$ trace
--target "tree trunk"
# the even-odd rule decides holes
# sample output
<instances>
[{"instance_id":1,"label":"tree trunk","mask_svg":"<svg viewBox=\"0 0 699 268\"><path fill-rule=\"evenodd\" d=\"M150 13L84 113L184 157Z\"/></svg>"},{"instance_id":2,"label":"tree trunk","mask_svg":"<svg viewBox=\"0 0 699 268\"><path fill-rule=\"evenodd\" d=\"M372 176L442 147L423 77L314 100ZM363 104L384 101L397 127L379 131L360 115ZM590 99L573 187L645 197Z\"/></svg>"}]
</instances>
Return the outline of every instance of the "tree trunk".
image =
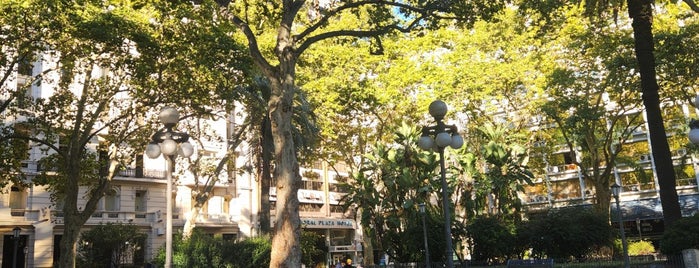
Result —
<instances>
[{"instance_id":1,"label":"tree trunk","mask_svg":"<svg viewBox=\"0 0 699 268\"><path fill-rule=\"evenodd\" d=\"M198 202L194 204L194 209L191 210L191 214L187 217L183 230L182 239L185 240L191 237L193 230L196 226L196 220L198 216L200 213L202 206L203 205Z\"/></svg>"},{"instance_id":2,"label":"tree trunk","mask_svg":"<svg viewBox=\"0 0 699 268\"><path fill-rule=\"evenodd\" d=\"M79 178L80 171L75 168L68 169L64 195L63 196L64 205L62 209L64 214L64 231L61 237L60 245L59 268L75 268L76 251L77 249L76 245L82 227L89 218L84 216L87 209L90 216L96 209L87 207L82 211L78 211L77 204L79 193L79 187L77 178Z\"/></svg>"},{"instance_id":3,"label":"tree trunk","mask_svg":"<svg viewBox=\"0 0 699 268\"><path fill-rule=\"evenodd\" d=\"M286 25L279 28L276 51L280 66L273 72L268 72L276 76L270 77L272 95L268 103L272 137L274 142L274 157L275 161L274 176L276 180L277 197L276 210L270 267L296 268L301 267L300 226L298 191L301 180L294 144L292 128L293 100L295 92L295 72L296 56L293 49L293 42L291 34L291 23L289 20Z\"/></svg>"},{"instance_id":4,"label":"tree trunk","mask_svg":"<svg viewBox=\"0 0 699 268\"><path fill-rule=\"evenodd\" d=\"M294 93L293 74L283 71L284 82L272 82L273 93L269 103L272 132L274 139L274 156L276 165L274 171L277 193L276 210L270 267L296 268L301 266L300 233L300 224L298 192L300 181L299 168L294 148L291 128L292 98Z\"/></svg>"},{"instance_id":5,"label":"tree trunk","mask_svg":"<svg viewBox=\"0 0 699 268\"><path fill-rule=\"evenodd\" d=\"M362 238L364 243L363 252L364 259L363 260L364 265L370 266L375 264L374 261L374 249L372 241L372 237L368 236L369 232L367 232L368 228L364 228L364 234Z\"/></svg>"},{"instance_id":6,"label":"tree trunk","mask_svg":"<svg viewBox=\"0 0 699 268\"><path fill-rule=\"evenodd\" d=\"M269 117L265 117L262 124L261 146L262 151L261 162L261 172L260 176L261 180L260 198L261 204L259 215L259 229L261 234L269 234L271 226L270 221L270 198L269 193L272 179L271 176L271 168L273 140L271 133L271 127Z\"/></svg>"},{"instance_id":7,"label":"tree trunk","mask_svg":"<svg viewBox=\"0 0 699 268\"><path fill-rule=\"evenodd\" d=\"M646 112L648 122L652 153L658 177L660 198L663 211L664 224L666 228L682 217L676 190L676 179L660 107L659 86L656 77L654 51L654 43L652 31L652 0L628 0L627 3L634 33L636 58L638 62L641 81L642 97Z\"/></svg>"}]
</instances>

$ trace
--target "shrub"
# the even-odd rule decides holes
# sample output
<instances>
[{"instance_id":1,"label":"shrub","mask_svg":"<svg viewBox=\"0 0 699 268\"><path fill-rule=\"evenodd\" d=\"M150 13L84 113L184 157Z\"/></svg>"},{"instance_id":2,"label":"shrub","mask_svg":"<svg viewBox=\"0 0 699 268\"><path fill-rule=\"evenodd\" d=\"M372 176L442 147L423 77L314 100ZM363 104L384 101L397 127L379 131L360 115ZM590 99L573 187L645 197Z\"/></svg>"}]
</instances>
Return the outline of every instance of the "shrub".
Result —
<instances>
[{"instance_id":1,"label":"shrub","mask_svg":"<svg viewBox=\"0 0 699 268\"><path fill-rule=\"evenodd\" d=\"M233 243L224 249L223 253L227 263L231 265L230 267L248 268L269 267L269 262L271 258L271 239L267 236L256 237L247 239Z\"/></svg>"},{"instance_id":2,"label":"shrub","mask_svg":"<svg viewBox=\"0 0 699 268\"><path fill-rule=\"evenodd\" d=\"M527 240L527 244L532 248L533 254L539 257L545 257L568 260L572 257L578 259L582 259L603 247L611 245L612 230L605 216L596 212L592 208L574 207L551 210L544 216L530 221L520 228L519 232L523 240Z\"/></svg>"},{"instance_id":3,"label":"shrub","mask_svg":"<svg viewBox=\"0 0 699 268\"><path fill-rule=\"evenodd\" d=\"M683 218L677 221L664 232L660 245L660 249L662 253L671 255L674 254L680 254L683 249L699 248L699 212L693 216Z\"/></svg>"},{"instance_id":4,"label":"shrub","mask_svg":"<svg viewBox=\"0 0 699 268\"><path fill-rule=\"evenodd\" d=\"M143 264L144 260L144 246L147 235L139 232L139 228L135 225L106 223L108 224L101 224L87 231L82 232L80 237L81 241L78 249L77 264L81 267L118 267L127 264Z\"/></svg>"},{"instance_id":5,"label":"shrub","mask_svg":"<svg viewBox=\"0 0 699 268\"><path fill-rule=\"evenodd\" d=\"M642 240L640 241L636 241L629 243L628 248L628 252L630 256L649 255L655 253L655 249L652 243L648 241Z\"/></svg>"},{"instance_id":6,"label":"shrub","mask_svg":"<svg viewBox=\"0 0 699 268\"><path fill-rule=\"evenodd\" d=\"M481 217L476 219L467 226L467 235L470 241L472 248L472 257L474 261L485 263L501 263L517 254L516 245L515 241L516 237L513 230L513 226L496 217Z\"/></svg>"},{"instance_id":7,"label":"shrub","mask_svg":"<svg viewBox=\"0 0 699 268\"><path fill-rule=\"evenodd\" d=\"M316 267L316 264L324 263L326 255L325 253L328 249L323 236L315 232L310 231L302 230L301 239L300 243L302 252L302 262L308 267Z\"/></svg>"},{"instance_id":8,"label":"shrub","mask_svg":"<svg viewBox=\"0 0 699 268\"><path fill-rule=\"evenodd\" d=\"M240 241L227 241L219 236L213 236L203 233L199 229L195 229L190 238L183 241L180 234L176 235L173 242L173 258L172 262L174 267L228 267L247 268L268 267L271 253L271 240L266 236L247 239ZM162 246L154 262L157 267L163 267L165 258L165 247Z\"/></svg>"}]
</instances>

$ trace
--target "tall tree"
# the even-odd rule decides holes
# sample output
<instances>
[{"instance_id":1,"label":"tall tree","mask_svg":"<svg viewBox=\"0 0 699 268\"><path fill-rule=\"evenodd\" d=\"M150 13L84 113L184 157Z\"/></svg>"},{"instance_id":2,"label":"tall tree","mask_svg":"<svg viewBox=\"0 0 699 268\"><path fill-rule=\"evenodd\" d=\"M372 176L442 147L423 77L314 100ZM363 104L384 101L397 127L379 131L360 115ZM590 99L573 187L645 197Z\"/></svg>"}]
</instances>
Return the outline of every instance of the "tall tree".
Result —
<instances>
[{"instance_id":1,"label":"tall tree","mask_svg":"<svg viewBox=\"0 0 699 268\"><path fill-rule=\"evenodd\" d=\"M133 11L127 7L107 12L100 5L54 2L41 2L51 8L41 16L56 34L44 36L38 41L43 49L32 52L49 59L46 65L52 66L40 78L42 83L30 85L42 89L43 96L34 96L27 109L16 109L14 123L15 129L22 129L2 138L30 141L44 153L40 160L44 171L31 182L48 186L54 201L61 201L64 218L64 230L60 244L60 267L75 267L75 245L80 229L96 209L99 201L110 188L110 184L119 166L128 163L133 151L129 149L127 138L138 132L138 127L129 123L136 121L147 109L147 101L133 106L122 97L128 94L124 86L129 85L129 66L138 59L130 50L129 41L144 33L143 22L139 17L127 17L119 15ZM6 27L24 27L24 23ZM86 192L81 192L81 186L87 188ZM85 204L79 205L83 198L84 194ZM112 70L109 74L104 70Z\"/></svg>"},{"instance_id":2,"label":"tall tree","mask_svg":"<svg viewBox=\"0 0 699 268\"><path fill-rule=\"evenodd\" d=\"M660 104L659 86L656 75L656 65L654 37L652 29L654 5L654 0L633 0L619 1L584 1L585 13L593 20L606 20L616 17L621 10L626 6L633 30L634 44L634 53L638 66L634 73L638 73L640 80L641 99L645 109L654 164L657 172L660 190L660 198L663 211L664 224L668 226L681 217L681 213L676 190L676 178L667 137ZM531 8L543 10L541 18L546 21L557 20L556 15L561 15L560 11L554 13L559 5L577 5L582 1L564 1L555 3L523 2L523 10ZM698 10L693 0L683 1L696 11Z\"/></svg>"},{"instance_id":3,"label":"tall tree","mask_svg":"<svg viewBox=\"0 0 699 268\"><path fill-rule=\"evenodd\" d=\"M0 19L0 25L3 25L0 36L0 114L11 115L17 110L27 108L29 100L27 94L34 84L41 78L42 74L33 74L33 64L37 59L37 51L43 50L43 40L55 37L59 33L50 29L52 21L44 19L52 12L42 7L40 3L33 1L22 2L18 1L3 1L0 5L0 11L3 15ZM3 136L11 135L15 130L11 122L13 116L2 116L0 124L0 186L5 186L8 182L19 183L27 179L21 171L21 161L25 160L29 145L27 141L3 139Z\"/></svg>"},{"instance_id":4,"label":"tall tree","mask_svg":"<svg viewBox=\"0 0 699 268\"><path fill-rule=\"evenodd\" d=\"M608 216L611 196L610 186L613 179L613 172L624 148L634 138L633 133L644 126L640 104L636 101L640 92L628 89L638 84L638 80L625 74L635 66L632 56L628 54L631 41L617 25L605 22L596 22L597 27L585 26L587 22L578 9L572 8L569 12L570 16L560 29L568 35L561 36L554 46L558 52L554 54L560 64L549 74L547 86L551 100L541 106L541 111L546 117L545 122L540 125L546 130L546 122L552 122L556 127L551 131L558 140L551 145L566 144L565 151L572 164L577 166L586 186L592 186L595 199L595 207L598 212ZM587 48L581 51L580 47Z\"/></svg>"},{"instance_id":5,"label":"tall tree","mask_svg":"<svg viewBox=\"0 0 699 268\"><path fill-rule=\"evenodd\" d=\"M244 52L242 45L234 38L235 26L226 21L216 21L218 6L211 2L194 5L188 2L155 1L141 8L145 10L155 10L148 19L151 36L147 40L149 45L140 48L141 57L146 64L134 65L139 92L135 97L147 99L154 99L175 106L185 114L179 125L198 144L198 148L204 148L204 143L217 142L225 142L225 153L214 157L198 156L185 165L194 178L192 191L193 213L187 220L184 229L183 240L190 236L201 208L210 198L215 185L224 183L234 188L237 169L235 162L237 147L244 141L243 133L250 128L250 113L245 117L240 114L248 104L257 100L242 85L248 84L253 72L250 60ZM211 127L211 121L225 124L230 127L223 130ZM243 122L232 122L236 117L243 118Z\"/></svg>"},{"instance_id":6,"label":"tall tree","mask_svg":"<svg viewBox=\"0 0 699 268\"><path fill-rule=\"evenodd\" d=\"M42 83L32 83L31 87L41 87L42 96L34 96L27 109L11 109L13 130L22 130L4 134L0 140L31 141L41 152L40 160L44 172L31 183L47 185L53 199L63 212L65 228L60 243L59 267L75 267L76 242L80 229L96 209L100 199L111 189L110 184L119 168L131 162L134 155L143 148L150 131L145 128L150 122L143 116L160 103L183 103L199 114L206 113L211 101L231 98L230 86L239 76L239 50L227 40L213 34L203 38L194 31L168 31L175 28L160 27L164 21L158 21L158 9L141 3L90 1L84 2L40 1L10 1L17 6L40 7L41 12L34 14L50 34L36 37L40 49L33 52L46 58L47 71L36 78ZM196 8L190 4L185 4L189 9L179 9L180 14L163 17L169 20L176 16L178 24L198 29L188 21L201 15L209 15L203 22L212 23L212 12L195 13ZM173 34L187 42L181 47L162 42L174 38ZM3 29L20 30L27 25L19 23L3 25ZM182 63L199 62L198 69ZM201 52L195 60L186 57L196 53L191 51ZM224 55L204 54L221 51ZM220 28L202 27L214 31ZM218 59L225 61L211 62Z\"/></svg>"},{"instance_id":7,"label":"tall tree","mask_svg":"<svg viewBox=\"0 0 699 268\"><path fill-rule=\"evenodd\" d=\"M407 32L419 27L438 26L438 21L447 17L460 18L467 22L472 22L477 18L488 18L504 5L504 1L453 2L433 1L413 1L391 2L376 0L353 2L329 2L294 0L286 0L279 2L255 1L225 1L218 1L227 13L225 18L236 23L248 42L248 47L253 60L265 77L270 81L271 91L268 108L274 145L274 155L275 163L274 178L277 190L277 211L273 242L272 260L269 267L298 267L301 263L299 243L300 229L300 220L298 212L299 203L297 193L301 179L297 157L294 147L291 119L293 111L293 101L296 90L296 65L301 55L312 45L322 40L337 39L341 37L360 38L373 38L378 52L382 49L379 37L388 33L400 31ZM260 38L273 38L277 44L270 48L260 47ZM343 19L358 22L347 29ZM271 29L275 34L268 34Z\"/></svg>"},{"instance_id":8,"label":"tall tree","mask_svg":"<svg viewBox=\"0 0 699 268\"><path fill-rule=\"evenodd\" d=\"M653 157L658 176L659 191L665 226L670 226L682 217L676 187L676 178L670 149L667 138L660 104L659 87L656 75L656 66L654 52L654 39L652 30L653 12L653 0L627 0L629 18L633 19L632 25L635 44L635 53L638 65L641 82L642 99L645 108Z\"/></svg>"}]
</instances>

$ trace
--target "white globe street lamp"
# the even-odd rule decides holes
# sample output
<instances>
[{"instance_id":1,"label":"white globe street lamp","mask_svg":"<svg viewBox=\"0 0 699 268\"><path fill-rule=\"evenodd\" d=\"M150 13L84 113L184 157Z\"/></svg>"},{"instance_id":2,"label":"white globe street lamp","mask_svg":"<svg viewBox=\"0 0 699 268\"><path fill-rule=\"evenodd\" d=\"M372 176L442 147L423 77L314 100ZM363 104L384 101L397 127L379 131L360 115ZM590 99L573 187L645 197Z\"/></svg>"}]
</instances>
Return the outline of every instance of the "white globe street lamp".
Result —
<instances>
[{"instance_id":1,"label":"white globe street lamp","mask_svg":"<svg viewBox=\"0 0 699 268\"><path fill-rule=\"evenodd\" d=\"M179 120L179 113L175 108L169 107L164 107L159 114L159 118L161 122L165 126L165 130L159 131L153 134L151 142L146 146L145 154L150 158L157 158L162 154L166 161L166 209L166 251L165 268L172 268L172 174L174 170L174 158L179 155L188 159L193 153L193 146L188 142L189 136L187 133L173 131L173 129Z\"/></svg>"},{"instance_id":2,"label":"white globe street lamp","mask_svg":"<svg viewBox=\"0 0 699 268\"><path fill-rule=\"evenodd\" d=\"M418 142L418 146L425 150L429 150L436 149L440 156L441 182L442 190L443 206L445 218L445 232L447 267L454 268L453 259L453 249L452 244L450 206L448 188L446 181L445 165L444 152L444 148L451 147L458 150L463 144L463 139L459 134L456 125L447 125L442 121L447 112L447 106L442 100L435 100L429 106L429 113L436 120L436 125L432 126L426 126L422 128L422 135Z\"/></svg>"}]
</instances>

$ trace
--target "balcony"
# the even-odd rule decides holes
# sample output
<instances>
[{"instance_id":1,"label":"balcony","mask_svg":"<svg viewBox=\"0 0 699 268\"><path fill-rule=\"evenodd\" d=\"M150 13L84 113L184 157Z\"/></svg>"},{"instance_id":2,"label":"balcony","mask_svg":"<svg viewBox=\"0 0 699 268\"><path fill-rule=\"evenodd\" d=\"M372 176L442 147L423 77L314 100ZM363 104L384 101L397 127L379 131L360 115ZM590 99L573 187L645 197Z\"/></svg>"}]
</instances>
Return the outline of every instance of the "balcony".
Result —
<instances>
[{"instance_id":1,"label":"balcony","mask_svg":"<svg viewBox=\"0 0 699 268\"><path fill-rule=\"evenodd\" d=\"M108 211L100 210L93 213L87 223L88 224L97 224L103 222L127 222L137 224L142 224L146 225L152 223L160 222L165 219L165 215L159 211L153 212L116 211ZM60 210L52 210L50 213L52 222L56 224L64 224L64 213ZM173 219L179 218L179 214L173 214Z\"/></svg>"},{"instance_id":2,"label":"balcony","mask_svg":"<svg viewBox=\"0 0 699 268\"><path fill-rule=\"evenodd\" d=\"M117 175L121 177L140 178L149 178L164 179L167 173L163 170L146 169L142 169L142 174L138 174L140 173L138 169L136 168L127 168L118 171Z\"/></svg>"},{"instance_id":3,"label":"balcony","mask_svg":"<svg viewBox=\"0 0 699 268\"><path fill-rule=\"evenodd\" d=\"M6 218L10 218L14 221L36 221L40 220L40 215L41 215L39 210L31 210L24 208L4 208L0 210L2 211L0 217Z\"/></svg>"},{"instance_id":4,"label":"balcony","mask_svg":"<svg viewBox=\"0 0 699 268\"><path fill-rule=\"evenodd\" d=\"M197 216L196 221L197 224L210 225L229 225L233 223L232 216L228 214L223 214L219 213L215 214L202 213Z\"/></svg>"}]
</instances>

